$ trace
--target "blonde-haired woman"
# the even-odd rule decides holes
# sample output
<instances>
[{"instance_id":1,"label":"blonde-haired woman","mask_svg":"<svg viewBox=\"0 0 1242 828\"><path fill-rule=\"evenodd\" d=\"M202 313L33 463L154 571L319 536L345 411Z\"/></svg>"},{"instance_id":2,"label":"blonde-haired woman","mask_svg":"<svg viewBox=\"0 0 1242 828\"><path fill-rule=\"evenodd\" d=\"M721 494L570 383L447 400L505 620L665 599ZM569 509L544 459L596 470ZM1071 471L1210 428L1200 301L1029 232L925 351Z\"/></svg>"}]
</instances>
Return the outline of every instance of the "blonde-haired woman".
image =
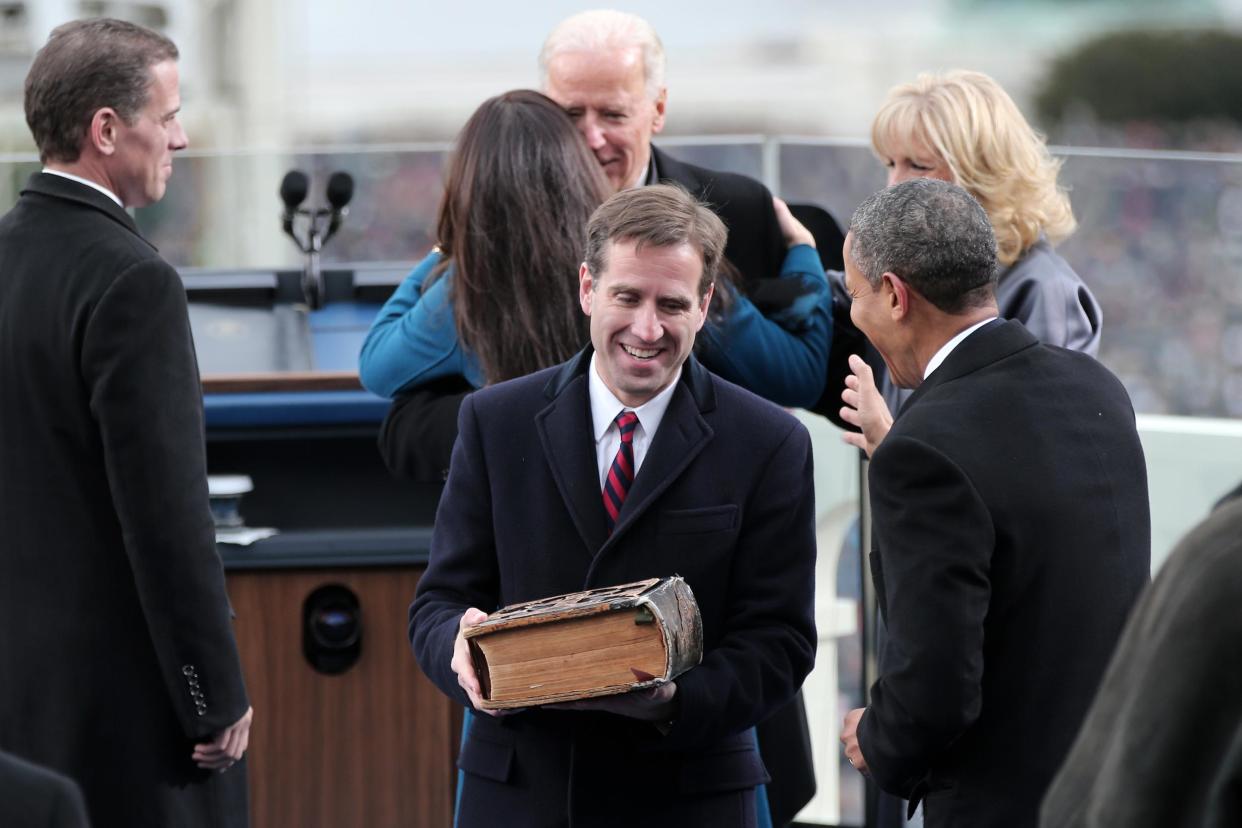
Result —
<instances>
[{"instance_id":1,"label":"blonde-haired woman","mask_svg":"<svg viewBox=\"0 0 1242 828\"><path fill-rule=\"evenodd\" d=\"M996 296L1000 317L1020 321L1042 342L1094 355L1098 354L1102 316L1100 306L1084 282L1052 247L1077 227L1066 191L1056 183L1061 163L1050 155L1042 137L1031 127L1007 93L991 77L979 72L959 70L941 74L922 74L913 82L892 88L872 123L873 150L888 169L888 186L913 178L934 178L958 184L971 193L986 210L996 235L998 260L1001 266ZM895 387L887 376L877 377L880 394L875 394L871 382L847 375L841 421L863 428L864 434L845 434L846 441L865 449L881 440L895 412L912 391Z\"/></svg>"},{"instance_id":2,"label":"blonde-haired woman","mask_svg":"<svg viewBox=\"0 0 1242 828\"><path fill-rule=\"evenodd\" d=\"M1003 267L996 294L1001 317L1022 321L1042 342L1096 355L1099 345L1101 310L1093 295L1071 267L1053 249L1053 245L1071 234L1076 226L1067 193L1056 182L1061 163L1050 155L1041 136L1030 126L1007 93L989 75L961 70L940 75L922 74L914 82L892 88L872 123L872 148L889 170L888 185L916 177L937 178L958 184L971 193L988 212L997 240L998 259Z\"/></svg>"}]
</instances>

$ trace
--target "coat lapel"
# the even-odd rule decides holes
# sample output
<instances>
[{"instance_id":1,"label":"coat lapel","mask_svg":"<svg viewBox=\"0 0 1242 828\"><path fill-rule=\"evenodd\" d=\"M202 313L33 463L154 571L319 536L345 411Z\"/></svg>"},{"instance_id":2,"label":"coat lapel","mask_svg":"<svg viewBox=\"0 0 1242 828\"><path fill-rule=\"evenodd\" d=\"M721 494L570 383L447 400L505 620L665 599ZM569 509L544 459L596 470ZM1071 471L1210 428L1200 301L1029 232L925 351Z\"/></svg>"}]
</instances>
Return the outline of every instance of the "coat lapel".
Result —
<instances>
[{"instance_id":1,"label":"coat lapel","mask_svg":"<svg viewBox=\"0 0 1242 828\"><path fill-rule=\"evenodd\" d=\"M544 389L551 402L535 416L536 429L558 490L590 557L613 545L680 475L711 440L714 433L702 415L715 408L715 393L709 373L691 356L683 366L682 377L623 506L611 536L607 533L591 424L591 414L587 375L593 350L588 346L553 375Z\"/></svg>"},{"instance_id":2,"label":"coat lapel","mask_svg":"<svg viewBox=\"0 0 1242 828\"><path fill-rule=\"evenodd\" d=\"M609 543L621 537L632 524L641 517L697 456L711 439L714 433L702 417L692 395L685 386L680 386L674 395L622 507Z\"/></svg>"},{"instance_id":3,"label":"coat lapel","mask_svg":"<svg viewBox=\"0 0 1242 828\"><path fill-rule=\"evenodd\" d=\"M550 404L536 415L535 422L540 441L556 485L576 528L583 540L586 554L593 557L607 539L601 492L598 482L586 369L590 362L591 351L589 347L555 373L544 390L552 399Z\"/></svg>"},{"instance_id":4,"label":"coat lapel","mask_svg":"<svg viewBox=\"0 0 1242 828\"><path fill-rule=\"evenodd\" d=\"M712 439L714 432L701 414L715 408L715 395L708 372L692 357L684 365L681 379L622 507L608 545L624 535L627 529L645 513L668 487L675 481Z\"/></svg>"}]
</instances>

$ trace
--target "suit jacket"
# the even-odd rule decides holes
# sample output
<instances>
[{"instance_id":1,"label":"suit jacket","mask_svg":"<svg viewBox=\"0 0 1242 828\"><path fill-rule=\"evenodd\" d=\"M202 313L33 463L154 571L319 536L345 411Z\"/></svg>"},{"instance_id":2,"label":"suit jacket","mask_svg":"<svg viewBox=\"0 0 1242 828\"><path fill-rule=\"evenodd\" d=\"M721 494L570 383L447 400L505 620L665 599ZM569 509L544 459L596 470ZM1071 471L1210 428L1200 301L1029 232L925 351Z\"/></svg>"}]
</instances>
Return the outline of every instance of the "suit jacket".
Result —
<instances>
[{"instance_id":1,"label":"suit jacket","mask_svg":"<svg viewBox=\"0 0 1242 828\"><path fill-rule=\"evenodd\" d=\"M610 536L606 531L587 396L590 347L566 364L478 391L463 400L452 466L436 519L429 565L410 611L410 638L421 668L448 696L468 704L449 666L460 615L471 605L490 611L513 602L675 573L686 578L698 601L704 626L705 660L677 680L681 712L665 736L650 724L603 713L537 710L499 718L475 716L458 762L464 773L459 826L482 825L749 825L754 818L752 789L767 778L748 729L791 698L812 666L815 644L813 612L814 514L810 445L805 428L782 410L712 375L690 358Z\"/></svg>"},{"instance_id":2,"label":"suit jacket","mask_svg":"<svg viewBox=\"0 0 1242 828\"><path fill-rule=\"evenodd\" d=\"M81 784L95 824L137 826L240 825L246 820L244 765L222 774L198 770L190 760L193 743L235 722L248 708L207 498L201 392L182 283L118 205L90 187L56 176L35 173L14 208L0 222L0 462L0 627L0 747L62 772Z\"/></svg>"},{"instance_id":3,"label":"suit jacket","mask_svg":"<svg viewBox=\"0 0 1242 828\"><path fill-rule=\"evenodd\" d=\"M1137 828L1177 825L1198 828L1225 828L1242 825L1242 659L1237 658L1242 631L1242 499L1224 503L1178 544L1131 616L1099 692L1070 753L1043 802L1040 825L1049 828L1103 828L1116 825Z\"/></svg>"},{"instance_id":4,"label":"suit jacket","mask_svg":"<svg viewBox=\"0 0 1242 828\"><path fill-rule=\"evenodd\" d=\"M889 636L869 706L859 725L859 742L873 776L883 790L913 800L924 798L926 825L1035 825L1040 800L1077 732L1130 610L1150 575L1150 523L1144 459L1129 398L1120 382L1092 357L1042 344L1017 322L996 320L968 336L917 389L874 454L868 475L873 513L872 571Z\"/></svg>"},{"instance_id":5,"label":"suit jacket","mask_svg":"<svg viewBox=\"0 0 1242 828\"><path fill-rule=\"evenodd\" d=\"M0 823L8 828L90 828L81 791L73 781L59 774L0 751Z\"/></svg>"},{"instance_id":6,"label":"suit jacket","mask_svg":"<svg viewBox=\"0 0 1242 828\"><path fill-rule=\"evenodd\" d=\"M787 249L772 203L772 193L761 183L745 175L710 170L680 161L652 145L651 150L660 182L679 184L710 207L723 221L729 233L724 256L740 274L742 290L754 300L761 311L784 307L787 303L783 296L768 297L762 287L780 271Z\"/></svg>"}]
</instances>

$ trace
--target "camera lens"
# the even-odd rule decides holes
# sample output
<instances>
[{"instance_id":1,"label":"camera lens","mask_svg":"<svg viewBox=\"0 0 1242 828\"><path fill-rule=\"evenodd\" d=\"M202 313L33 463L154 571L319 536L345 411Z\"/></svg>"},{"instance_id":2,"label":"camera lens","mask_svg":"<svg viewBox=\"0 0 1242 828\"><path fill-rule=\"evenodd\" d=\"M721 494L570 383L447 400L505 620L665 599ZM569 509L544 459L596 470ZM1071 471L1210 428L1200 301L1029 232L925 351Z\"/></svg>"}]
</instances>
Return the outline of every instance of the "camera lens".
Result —
<instances>
[{"instance_id":1,"label":"camera lens","mask_svg":"<svg viewBox=\"0 0 1242 828\"><path fill-rule=\"evenodd\" d=\"M358 626L356 614L352 608L340 606L319 607L314 611L311 621L316 640L323 645L331 647L347 646L357 638Z\"/></svg>"},{"instance_id":2,"label":"camera lens","mask_svg":"<svg viewBox=\"0 0 1242 828\"><path fill-rule=\"evenodd\" d=\"M341 584L327 584L312 591L305 600L303 608L303 653L310 665L321 673L338 674L348 670L361 655L363 619L358 597L352 590Z\"/></svg>"}]
</instances>

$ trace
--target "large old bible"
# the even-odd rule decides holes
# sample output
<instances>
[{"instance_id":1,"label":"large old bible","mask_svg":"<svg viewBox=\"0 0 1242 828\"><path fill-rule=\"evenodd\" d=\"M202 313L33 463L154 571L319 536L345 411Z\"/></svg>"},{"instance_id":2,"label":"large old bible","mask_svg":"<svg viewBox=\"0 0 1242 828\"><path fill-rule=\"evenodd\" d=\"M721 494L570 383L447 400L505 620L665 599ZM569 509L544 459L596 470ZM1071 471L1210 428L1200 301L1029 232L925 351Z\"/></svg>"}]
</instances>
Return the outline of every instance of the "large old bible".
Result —
<instances>
[{"instance_id":1,"label":"large old bible","mask_svg":"<svg viewBox=\"0 0 1242 828\"><path fill-rule=\"evenodd\" d=\"M486 708L514 708L616 694L666 683L700 662L703 648L702 622L692 591L681 577L668 577L556 596L508 606L490 615L485 622L465 630Z\"/></svg>"}]
</instances>

